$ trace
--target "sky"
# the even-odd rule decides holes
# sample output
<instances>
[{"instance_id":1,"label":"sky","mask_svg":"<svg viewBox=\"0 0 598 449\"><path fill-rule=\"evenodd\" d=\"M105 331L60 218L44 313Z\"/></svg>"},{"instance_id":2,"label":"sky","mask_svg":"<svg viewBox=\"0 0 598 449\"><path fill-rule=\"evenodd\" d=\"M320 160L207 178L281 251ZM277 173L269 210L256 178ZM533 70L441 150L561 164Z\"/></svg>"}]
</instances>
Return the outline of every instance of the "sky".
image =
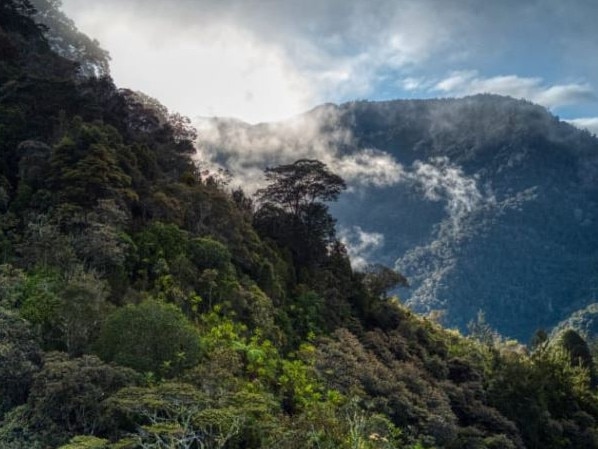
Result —
<instances>
[{"instance_id":1,"label":"sky","mask_svg":"<svg viewBox=\"0 0 598 449\"><path fill-rule=\"evenodd\" d=\"M119 86L140 90L158 99L170 109L194 118L212 116L234 117L252 123L283 120L327 102L413 98L459 97L477 93L495 93L526 99L541 104L563 119L598 134L598 26L598 0L586 0L238 0L63 0L63 10L83 32L96 39L110 52L112 76Z\"/></svg>"}]
</instances>

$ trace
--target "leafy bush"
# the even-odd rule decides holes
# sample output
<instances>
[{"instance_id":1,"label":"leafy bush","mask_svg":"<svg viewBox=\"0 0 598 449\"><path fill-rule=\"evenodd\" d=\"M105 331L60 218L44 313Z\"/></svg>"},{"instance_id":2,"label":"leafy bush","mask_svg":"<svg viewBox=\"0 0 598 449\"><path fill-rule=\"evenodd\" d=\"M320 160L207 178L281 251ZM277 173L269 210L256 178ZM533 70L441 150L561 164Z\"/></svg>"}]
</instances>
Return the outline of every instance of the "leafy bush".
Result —
<instances>
[{"instance_id":1,"label":"leafy bush","mask_svg":"<svg viewBox=\"0 0 598 449\"><path fill-rule=\"evenodd\" d=\"M169 377L176 375L186 368L195 365L199 360L201 353L198 332L177 307L171 304L167 304L153 300L148 300L138 305L129 305L113 312L107 319L102 328L95 347L97 352L103 360L112 361L121 365L130 367L141 372L148 372Z\"/></svg>"}]
</instances>

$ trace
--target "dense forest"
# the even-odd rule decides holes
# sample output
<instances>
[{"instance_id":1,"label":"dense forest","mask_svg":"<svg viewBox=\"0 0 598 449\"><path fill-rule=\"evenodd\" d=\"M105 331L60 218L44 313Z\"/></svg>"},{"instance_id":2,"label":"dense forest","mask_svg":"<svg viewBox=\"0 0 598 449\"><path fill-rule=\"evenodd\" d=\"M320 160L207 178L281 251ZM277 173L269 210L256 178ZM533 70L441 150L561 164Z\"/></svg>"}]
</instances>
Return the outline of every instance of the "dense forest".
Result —
<instances>
[{"instance_id":1,"label":"dense forest","mask_svg":"<svg viewBox=\"0 0 598 449\"><path fill-rule=\"evenodd\" d=\"M264 448L432 448L505 449L598 448L598 405L596 373L589 346L576 332L566 330L552 337L538 331L530 348L500 338L481 317L470 325L471 336L464 337L408 310L389 291L408 280L381 264L354 271L327 207L345 190L345 182L321 162L309 158L265 170L265 187L252 197L240 190L230 190L222 174L206 172L194 158L196 132L186 119L139 92L118 89L108 75L105 52L75 52L56 51L60 29L38 23L40 15L28 0L0 0L0 383L0 445L3 449ZM58 18L60 2L50 1L44 16ZM73 32L71 22L57 21ZM96 49L90 39L79 41Z\"/></svg>"}]
</instances>

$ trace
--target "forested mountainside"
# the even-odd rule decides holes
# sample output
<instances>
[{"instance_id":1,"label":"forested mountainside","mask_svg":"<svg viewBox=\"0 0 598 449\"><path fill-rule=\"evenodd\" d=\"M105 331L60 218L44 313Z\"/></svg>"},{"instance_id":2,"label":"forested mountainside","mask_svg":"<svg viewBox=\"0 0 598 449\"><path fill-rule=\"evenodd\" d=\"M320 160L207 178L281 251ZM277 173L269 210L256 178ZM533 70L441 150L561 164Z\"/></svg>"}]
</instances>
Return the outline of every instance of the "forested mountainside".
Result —
<instances>
[{"instance_id":1,"label":"forested mountainside","mask_svg":"<svg viewBox=\"0 0 598 449\"><path fill-rule=\"evenodd\" d=\"M140 93L117 89L109 77L88 76L82 62L54 52L46 36L58 36L35 22L36 12L28 0L0 0L0 443L2 449L247 448L576 448L598 448L598 407L594 362L587 344L576 332L566 331L551 339L539 332L531 349L500 339L481 318L472 325L469 339L414 314L388 295L388 290L406 280L394 271L376 264L354 272L343 244L338 239L327 203L344 195L345 181L316 159L304 159L263 172L263 185L254 199L240 190L228 190L218 176L199 170L193 159L195 133L187 120Z\"/></svg>"},{"instance_id":2,"label":"forested mountainside","mask_svg":"<svg viewBox=\"0 0 598 449\"><path fill-rule=\"evenodd\" d=\"M205 155L237 174L249 176L252 168L285 162L298 154L327 158L352 187L331 210L337 218L344 237L358 260L381 261L398 269L409 279L411 287L399 291L401 297L418 312L444 311L446 324L464 329L480 310L486 312L490 324L503 334L528 342L537 328L548 329L596 300L598 271L598 139L554 117L546 109L525 101L492 95L479 95L462 99L406 100L325 105L287 122L251 126L232 121L214 120L201 137Z\"/></svg>"}]
</instances>

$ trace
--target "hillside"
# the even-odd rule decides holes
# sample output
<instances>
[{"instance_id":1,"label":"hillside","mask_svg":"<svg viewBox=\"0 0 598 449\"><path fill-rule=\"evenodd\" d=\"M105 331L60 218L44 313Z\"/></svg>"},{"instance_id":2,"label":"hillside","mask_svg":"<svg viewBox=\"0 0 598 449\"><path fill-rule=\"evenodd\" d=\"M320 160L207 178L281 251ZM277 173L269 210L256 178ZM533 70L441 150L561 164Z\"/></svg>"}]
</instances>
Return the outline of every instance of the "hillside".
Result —
<instances>
[{"instance_id":1,"label":"hillside","mask_svg":"<svg viewBox=\"0 0 598 449\"><path fill-rule=\"evenodd\" d=\"M499 338L481 318L467 338L405 308L388 291L404 279L381 265L353 271L346 249L336 233L329 205L347 195L345 180L316 158L302 159L258 173L262 187L255 196L227 187L220 173L204 169L210 161L196 161L195 132L187 120L143 94L117 88L105 71L97 78L106 54L99 51L97 64L77 52L57 53L50 44L61 36L36 23L36 11L27 0L0 0L0 446L4 449L179 449L338 448L345 449L436 448L517 449L598 448L598 402L594 362L586 341L573 331L550 340L539 334L532 349Z\"/></svg>"},{"instance_id":2,"label":"hillside","mask_svg":"<svg viewBox=\"0 0 598 449\"><path fill-rule=\"evenodd\" d=\"M520 100L486 94L459 99L364 102L322 106L288 122L252 126L219 120L203 134L205 155L240 176L251 177L254 169L274 163L284 163L298 155L317 156L335 167L353 188L331 209L356 261L382 262L396 267L408 277L412 288L399 291L401 297L417 311L443 310L446 314L445 324L462 328L482 310L486 312L491 325L504 334L527 342L537 328L549 328L590 303L598 281L598 236L595 231L598 213L598 139L559 120L542 107Z\"/></svg>"}]
</instances>

